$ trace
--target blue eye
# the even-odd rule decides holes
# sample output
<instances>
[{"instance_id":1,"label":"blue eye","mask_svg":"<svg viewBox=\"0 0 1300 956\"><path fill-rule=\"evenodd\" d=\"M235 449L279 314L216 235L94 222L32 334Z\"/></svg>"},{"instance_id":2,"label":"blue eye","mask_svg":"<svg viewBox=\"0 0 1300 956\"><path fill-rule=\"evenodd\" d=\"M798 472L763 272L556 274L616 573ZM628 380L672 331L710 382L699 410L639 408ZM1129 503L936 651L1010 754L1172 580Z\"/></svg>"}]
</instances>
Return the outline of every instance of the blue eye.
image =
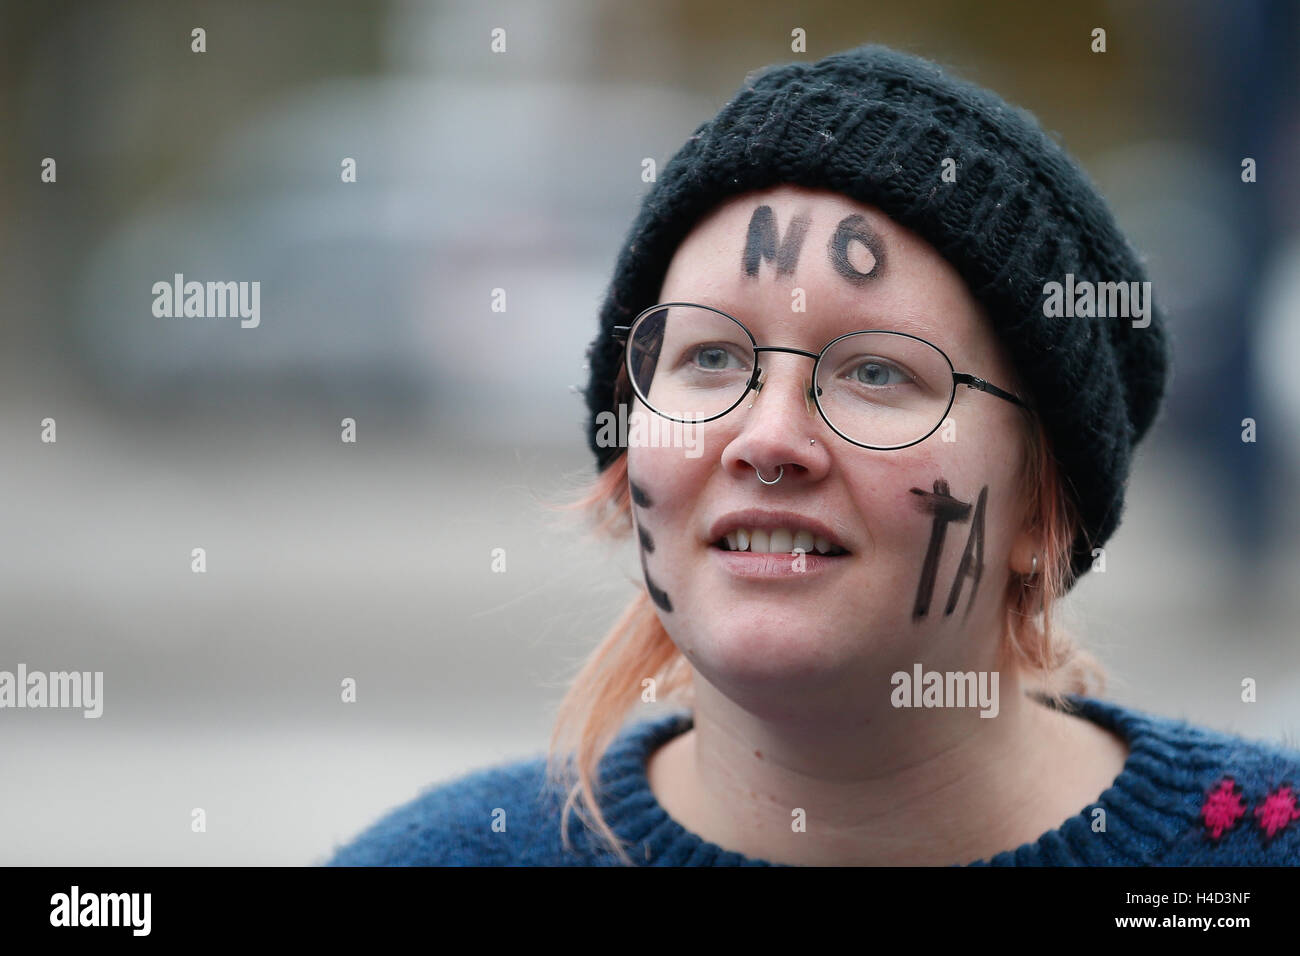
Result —
<instances>
[{"instance_id":1,"label":"blue eye","mask_svg":"<svg viewBox=\"0 0 1300 956\"><path fill-rule=\"evenodd\" d=\"M905 384L912 379L896 366L888 362L872 360L864 362L857 366L852 376L856 383L876 387ZM891 380L891 372L896 377Z\"/></svg>"},{"instance_id":2,"label":"blue eye","mask_svg":"<svg viewBox=\"0 0 1300 956\"><path fill-rule=\"evenodd\" d=\"M727 369L727 358L731 356L731 352L725 348L717 346L699 346L692 354L692 359L697 363L698 367L711 370Z\"/></svg>"}]
</instances>

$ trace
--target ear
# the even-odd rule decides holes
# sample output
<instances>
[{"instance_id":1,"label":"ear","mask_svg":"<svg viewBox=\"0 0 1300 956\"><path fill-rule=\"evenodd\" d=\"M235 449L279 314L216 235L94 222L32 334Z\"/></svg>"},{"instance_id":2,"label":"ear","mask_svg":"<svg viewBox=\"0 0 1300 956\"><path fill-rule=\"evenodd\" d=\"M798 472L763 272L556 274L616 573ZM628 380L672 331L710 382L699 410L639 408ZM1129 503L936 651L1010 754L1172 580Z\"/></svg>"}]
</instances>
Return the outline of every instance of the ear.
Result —
<instances>
[{"instance_id":1,"label":"ear","mask_svg":"<svg viewBox=\"0 0 1300 956\"><path fill-rule=\"evenodd\" d=\"M1009 566L1013 571L1025 575L1029 575L1033 566L1033 556L1037 553L1038 559L1037 567L1040 572L1045 564L1045 558L1039 538L1029 530L1019 532L1015 539L1010 552Z\"/></svg>"}]
</instances>

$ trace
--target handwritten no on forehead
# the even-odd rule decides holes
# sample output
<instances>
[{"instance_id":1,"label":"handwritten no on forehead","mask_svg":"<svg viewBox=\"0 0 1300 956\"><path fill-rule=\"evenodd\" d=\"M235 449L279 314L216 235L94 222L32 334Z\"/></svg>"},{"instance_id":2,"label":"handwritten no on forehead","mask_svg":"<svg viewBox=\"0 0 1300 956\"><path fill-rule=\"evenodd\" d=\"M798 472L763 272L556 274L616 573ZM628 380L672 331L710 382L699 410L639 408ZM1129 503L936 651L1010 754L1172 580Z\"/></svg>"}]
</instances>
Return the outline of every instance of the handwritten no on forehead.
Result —
<instances>
[{"instance_id":1,"label":"handwritten no on forehead","mask_svg":"<svg viewBox=\"0 0 1300 956\"><path fill-rule=\"evenodd\" d=\"M775 214L770 206L765 204L755 207L749 222L742 257L742 273L757 278L762 260L774 263L778 277L794 274L812 218L805 209L794 215L782 236L779 232ZM831 235L826 247L829 260L837 273L855 286L883 274L885 266L884 246L880 239L870 228L864 216L854 213L841 220Z\"/></svg>"}]
</instances>

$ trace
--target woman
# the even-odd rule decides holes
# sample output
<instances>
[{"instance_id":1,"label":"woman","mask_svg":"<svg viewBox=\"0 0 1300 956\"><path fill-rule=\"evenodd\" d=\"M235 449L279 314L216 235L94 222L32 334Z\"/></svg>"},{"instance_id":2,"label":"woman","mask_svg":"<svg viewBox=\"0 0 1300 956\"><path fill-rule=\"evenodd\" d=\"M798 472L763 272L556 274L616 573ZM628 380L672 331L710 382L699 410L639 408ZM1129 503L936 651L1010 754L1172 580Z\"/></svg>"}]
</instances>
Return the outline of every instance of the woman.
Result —
<instances>
[{"instance_id":1,"label":"woman","mask_svg":"<svg viewBox=\"0 0 1300 956\"><path fill-rule=\"evenodd\" d=\"M1188 864L1300 862L1300 754L1109 704L1087 695L1097 666L1051 626L1051 608L1092 565L1119 520L1132 449L1153 424L1164 390L1169 356L1163 322L1140 263L1090 182L1028 115L922 60L873 45L762 72L690 138L649 193L625 243L590 353L589 440L601 473L583 502L609 531L635 532L646 586L577 676L561 707L551 756L474 772L395 811L334 857L334 865L377 864ZM629 712L649 700L681 701L689 710L622 726ZM630 433L610 427L623 405Z\"/></svg>"}]
</instances>

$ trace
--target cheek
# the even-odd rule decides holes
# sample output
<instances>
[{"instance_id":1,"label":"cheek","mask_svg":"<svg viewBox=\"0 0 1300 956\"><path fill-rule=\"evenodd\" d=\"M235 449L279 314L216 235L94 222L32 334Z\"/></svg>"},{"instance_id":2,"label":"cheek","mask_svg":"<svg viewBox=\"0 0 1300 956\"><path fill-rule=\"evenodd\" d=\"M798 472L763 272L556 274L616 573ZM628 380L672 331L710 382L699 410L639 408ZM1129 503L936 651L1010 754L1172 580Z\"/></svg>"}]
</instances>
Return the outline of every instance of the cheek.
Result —
<instances>
[{"instance_id":1,"label":"cheek","mask_svg":"<svg viewBox=\"0 0 1300 956\"><path fill-rule=\"evenodd\" d=\"M981 596L996 591L993 570L1007 560L1009 548L1006 530L1019 515L1014 472L1007 464L1006 449L952 445L932 447L919 454L898 457L872 472L873 495L859 482L858 491L876 551L871 563L893 593L906 597L906 607L898 606L898 614L907 613L915 626L927 621L965 620Z\"/></svg>"},{"instance_id":2,"label":"cheek","mask_svg":"<svg viewBox=\"0 0 1300 956\"><path fill-rule=\"evenodd\" d=\"M890 593L908 596L908 611L923 615L928 606L928 594L938 580L949 584L973 535L972 560L985 557L988 529L995 516L992 509L1004 507L999 480L985 456L964 454L953 448L924 449L893 453L854 473L851 492L868 538L866 561L880 587L872 588L874 594ZM984 509L979 508L981 493L985 499Z\"/></svg>"},{"instance_id":3,"label":"cheek","mask_svg":"<svg viewBox=\"0 0 1300 956\"><path fill-rule=\"evenodd\" d=\"M936 514L958 524L962 523L960 505L973 506L986 487L986 514L1003 520L1014 495L1014 476L1000 450L926 442L922 453L893 453L898 457L881 462L864 481L858 481L855 496L874 517L872 525L879 528L882 537L914 536L918 530L928 530Z\"/></svg>"},{"instance_id":4,"label":"cheek","mask_svg":"<svg viewBox=\"0 0 1300 956\"><path fill-rule=\"evenodd\" d=\"M695 530L690 522L694 506L710 469L701 459L685 459L680 448L633 447L628 450L629 489L642 570L649 595L661 612L672 613L681 601L680 569L686 566L686 550L695 544Z\"/></svg>"},{"instance_id":5,"label":"cheek","mask_svg":"<svg viewBox=\"0 0 1300 956\"><path fill-rule=\"evenodd\" d=\"M637 398L629 416L631 421L627 453L629 480L653 501L652 508L639 507L633 502L634 516L645 524L678 531L690 513L718 459L710 456L704 427L669 422L650 412Z\"/></svg>"},{"instance_id":6,"label":"cheek","mask_svg":"<svg viewBox=\"0 0 1300 956\"><path fill-rule=\"evenodd\" d=\"M700 459L687 459L679 448L633 447L628 450L628 474L633 497L633 510L636 518L656 527L673 527L675 531L684 530L684 524L703 488L709 469Z\"/></svg>"},{"instance_id":7,"label":"cheek","mask_svg":"<svg viewBox=\"0 0 1300 956\"><path fill-rule=\"evenodd\" d=\"M927 496L933 493L936 483L962 488L961 471L952 459L942 453L930 450L927 445L899 452L884 453L869 462L870 467L856 469L850 480L851 494L864 519L865 529L870 537L871 558L883 561L909 555L914 550L911 545L928 530L931 520Z\"/></svg>"}]
</instances>

